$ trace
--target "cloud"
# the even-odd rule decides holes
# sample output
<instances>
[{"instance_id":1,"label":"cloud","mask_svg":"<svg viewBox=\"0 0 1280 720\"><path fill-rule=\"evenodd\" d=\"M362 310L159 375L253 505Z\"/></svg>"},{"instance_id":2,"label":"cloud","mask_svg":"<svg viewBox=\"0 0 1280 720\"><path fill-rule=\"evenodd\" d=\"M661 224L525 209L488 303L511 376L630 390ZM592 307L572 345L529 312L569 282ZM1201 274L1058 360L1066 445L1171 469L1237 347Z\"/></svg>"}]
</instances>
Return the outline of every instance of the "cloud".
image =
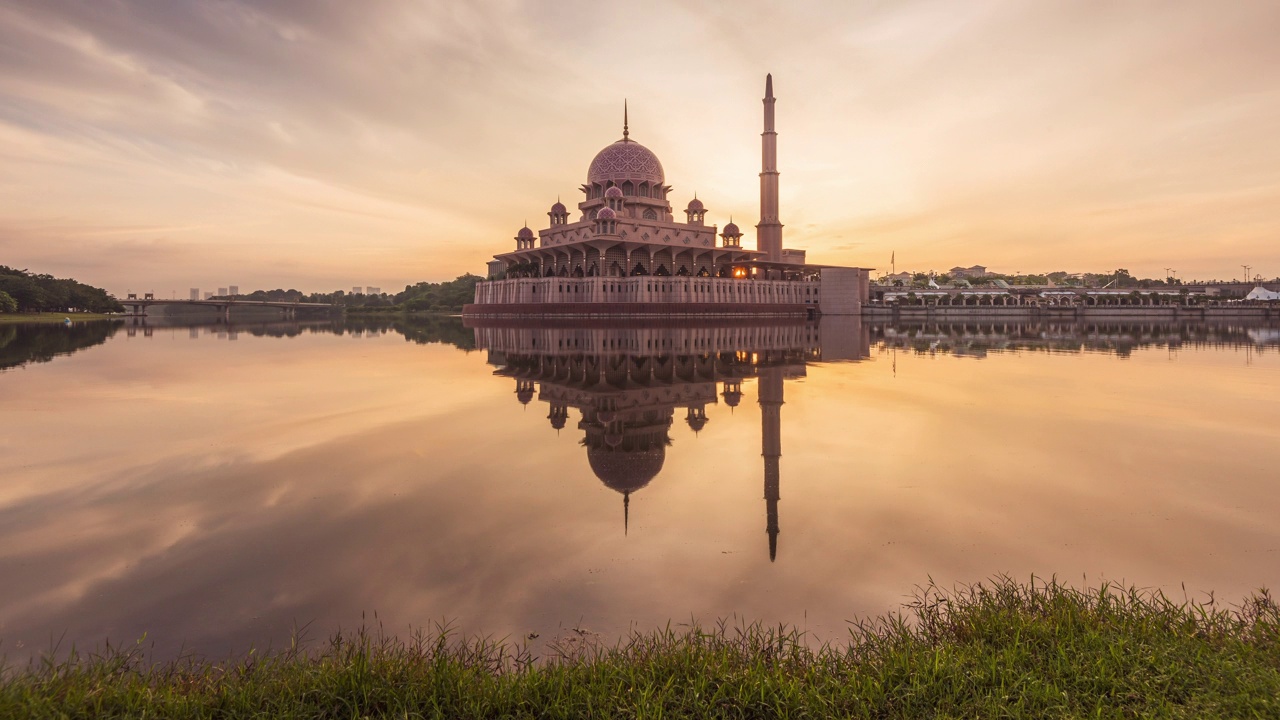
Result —
<instances>
[{"instance_id":1,"label":"cloud","mask_svg":"<svg viewBox=\"0 0 1280 720\"><path fill-rule=\"evenodd\" d=\"M1280 53L1271 40L1280 12L1271 2L1243 2L1219 9L1188 2L1167 3L1158 14L1127 5L918 1L887 5L749 2L719 7L650 2L641 13L583 2L536 5L508 1L348 3L124 0L110 3L21 0L0 9L0 216L6 225L47 228L61 242L102 258L89 281L118 288L136 281L129 265L113 262L89 227L176 228L164 240L202 249L204 263L156 269L159 284L209 285L234 275L242 286L276 286L285 258L293 284L315 290L371 281L389 287L476 270L526 218L536 222L558 194L569 202L594 151L616 137L620 100L631 100L633 135L660 154L680 202L697 189L718 223L756 213L760 76L771 69L778 81L783 207L790 242L822 251L827 238L850 234L873 218L916 215L937 219L890 236L863 235L860 247L813 260L862 264L896 246L932 265L1012 262L1091 265L1147 256L1153 235L1180 262L1207 272L1226 270L1205 249L1226 238L1260 268L1274 259L1274 221L1241 223L1225 213L1250 197L1249 217L1278 200L1280 153L1269 136L1280 109ZM1219 217L1171 238L1169 209L1189 202ZM10 250L59 274L77 259L27 244L11 241ZM1028 248L1023 238L1042 232L1063 239ZM1110 253L1080 255L1077 248L1105 242ZM1109 224L1106 210L1125 207L1125 223ZM249 245L263 256L230 252Z\"/></svg>"}]
</instances>

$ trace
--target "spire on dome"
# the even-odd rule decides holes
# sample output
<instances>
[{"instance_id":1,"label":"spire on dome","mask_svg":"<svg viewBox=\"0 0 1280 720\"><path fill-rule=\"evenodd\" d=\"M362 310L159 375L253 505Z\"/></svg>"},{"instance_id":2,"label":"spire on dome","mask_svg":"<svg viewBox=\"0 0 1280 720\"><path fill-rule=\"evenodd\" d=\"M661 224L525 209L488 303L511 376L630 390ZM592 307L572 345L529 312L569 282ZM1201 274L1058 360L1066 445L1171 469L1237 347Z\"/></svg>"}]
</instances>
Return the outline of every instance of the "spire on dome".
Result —
<instances>
[{"instance_id":1,"label":"spire on dome","mask_svg":"<svg viewBox=\"0 0 1280 720\"><path fill-rule=\"evenodd\" d=\"M624 493L624 536L629 535L629 491Z\"/></svg>"},{"instance_id":2,"label":"spire on dome","mask_svg":"<svg viewBox=\"0 0 1280 720\"><path fill-rule=\"evenodd\" d=\"M628 100L624 99L624 117L623 140L624 142L628 142L629 133L628 112L627 101Z\"/></svg>"}]
</instances>

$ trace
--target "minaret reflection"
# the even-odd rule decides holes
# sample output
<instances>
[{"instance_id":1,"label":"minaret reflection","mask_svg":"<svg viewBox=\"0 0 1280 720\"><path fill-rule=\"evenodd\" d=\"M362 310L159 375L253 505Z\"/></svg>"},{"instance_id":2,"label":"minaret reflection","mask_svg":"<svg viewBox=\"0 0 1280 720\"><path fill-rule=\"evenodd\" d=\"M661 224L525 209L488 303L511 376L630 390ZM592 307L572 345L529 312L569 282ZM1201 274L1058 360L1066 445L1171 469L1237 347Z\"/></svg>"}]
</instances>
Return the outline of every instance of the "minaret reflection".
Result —
<instances>
[{"instance_id":1,"label":"minaret reflection","mask_svg":"<svg viewBox=\"0 0 1280 720\"><path fill-rule=\"evenodd\" d=\"M588 464L600 482L622 496L624 534L629 534L630 497L647 486L662 472L677 410L685 411L685 421L696 437L711 421L706 407L724 402L731 411L742 402L744 381L755 379L761 414L761 451L764 461L764 496L770 562L776 561L780 520L781 411L786 380L805 376L808 362L861 359L869 356L869 338L857 317L810 323L753 326L645 327L585 327L568 325L537 328L504 326L500 320L473 320L477 347L487 351L497 374L515 379L518 400L525 405L535 397L549 405L548 421L558 431L566 426L570 407L578 410Z\"/></svg>"},{"instance_id":2,"label":"minaret reflection","mask_svg":"<svg viewBox=\"0 0 1280 720\"><path fill-rule=\"evenodd\" d=\"M758 383L762 420L762 453L764 460L764 497L766 501L766 531L768 535L770 562L775 561L777 553L777 539L780 531L778 519L778 503L780 499L781 417L781 407L784 403L783 396L783 369L779 367L768 367L760 369Z\"/></svg>"}]
</instances>

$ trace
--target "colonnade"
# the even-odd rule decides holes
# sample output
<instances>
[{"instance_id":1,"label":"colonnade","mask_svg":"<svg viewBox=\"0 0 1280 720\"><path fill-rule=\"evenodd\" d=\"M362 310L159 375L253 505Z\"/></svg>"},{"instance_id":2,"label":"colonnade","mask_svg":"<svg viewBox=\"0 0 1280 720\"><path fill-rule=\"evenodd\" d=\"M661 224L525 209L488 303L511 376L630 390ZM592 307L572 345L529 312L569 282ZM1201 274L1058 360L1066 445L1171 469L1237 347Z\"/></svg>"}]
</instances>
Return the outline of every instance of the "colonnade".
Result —
<instances>
[{"instance_id":1,"label":"colonnade","mask_svg":"<svg viewBox=\"0 0 1280 720\"><path fill-rule=\"evenodd\" d=\"M485 281L477 284L474 297L475 304L592 303L687 303L753 305L786 304L819 304L821 283L814 280L767 280L697 277L635 276L631 277L545 278L527 278Z\"/></svg>"}]
</instances>

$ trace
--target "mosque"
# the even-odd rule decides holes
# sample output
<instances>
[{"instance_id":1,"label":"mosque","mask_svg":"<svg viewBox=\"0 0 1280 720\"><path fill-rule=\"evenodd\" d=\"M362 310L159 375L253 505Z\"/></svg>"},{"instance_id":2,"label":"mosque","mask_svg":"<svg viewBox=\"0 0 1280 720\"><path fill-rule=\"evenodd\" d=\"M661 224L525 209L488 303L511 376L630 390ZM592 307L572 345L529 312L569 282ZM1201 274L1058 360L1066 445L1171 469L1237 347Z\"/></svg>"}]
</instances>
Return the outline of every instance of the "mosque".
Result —
<instances>
[{"instance_id":1,"label":"mosque","mask_svg":"<svg viewBox=\"0 0 1280 720\"><path fill-rule=\"evenodd\" d=\"M762 316L813 317L819 314L857 315L869 297L868 269L807 264L805 250L784 248L780 214L773 85L771 75L766 77L760 182L760 218L756 228L755 250L743 246L743 233L732 220L721 229L705 223L707 209L701 199L691 198L678 221L671 206L672 191L657 155L631 138L625 104L622 138L600 150L589 164L576 219L559 199L548 210L549 225L536 232L526 225L516 233L514 250L496 255L489 263L487 279L477 284L473 303L464 307L464 317L700 316Z\"/></svg>"}]
</instances>

